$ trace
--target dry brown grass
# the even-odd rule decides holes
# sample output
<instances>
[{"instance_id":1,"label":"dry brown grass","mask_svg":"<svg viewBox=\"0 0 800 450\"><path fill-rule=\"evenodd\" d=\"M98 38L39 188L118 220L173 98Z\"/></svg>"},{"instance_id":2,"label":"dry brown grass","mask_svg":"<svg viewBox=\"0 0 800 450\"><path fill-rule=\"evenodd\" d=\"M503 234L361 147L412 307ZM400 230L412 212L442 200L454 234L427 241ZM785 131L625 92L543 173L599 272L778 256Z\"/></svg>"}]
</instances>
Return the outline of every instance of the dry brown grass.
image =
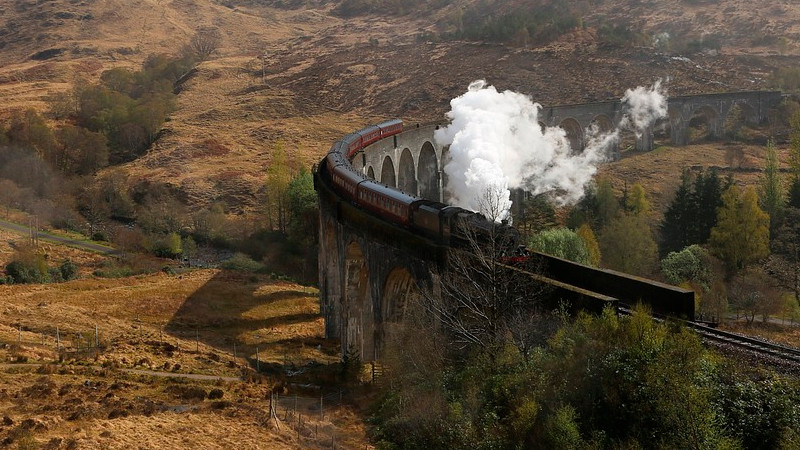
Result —
<instances>
[{"instance_id":1,"label":"dry brown grass","mask_svg":"<svg viewBox=\"0 0 800 450\"><path fill-rule=\"evenodd\" d=\"M84 278L63 284L0 286L0 344L0 357L7 361L34 363L58 360L55 338L56 326L66 351L61 353L61 362L37 370L35 365L0 366L0 408L14 423L0 427L0 441L15 442L25 433L40 443L57 443L66 449L73 440L82 448L129 448L136 445L148 448L291 448L325 446L312 439L310 418L305 419L303 442L298 441L297 427L292 420L278 428L266 420L272 388L293 381L282 376L284 365L316 368L295 382L312 383L319 374L326 380L334 379L338 358L336 343L323 340L316 290L290 283L272 281L268 277L213 270L195 270L172 276L162 273L117 279ZM340 446L346 441L357 447L365 446L365 430L359 414L346 406L326 412L326 420L314 422L314 426L335 433ZM235 377L248 372L248 381L228 382L176 379L124 373L124 368L177 373ZM206 392L216 388L223 391L222 403L194 398L191 392L201 389ZM97 325L101 350L74 352L74 347L93 340ZM261 368L271 374L267 378L252 375L257 348Z\"/></svg>"}]
</instances>

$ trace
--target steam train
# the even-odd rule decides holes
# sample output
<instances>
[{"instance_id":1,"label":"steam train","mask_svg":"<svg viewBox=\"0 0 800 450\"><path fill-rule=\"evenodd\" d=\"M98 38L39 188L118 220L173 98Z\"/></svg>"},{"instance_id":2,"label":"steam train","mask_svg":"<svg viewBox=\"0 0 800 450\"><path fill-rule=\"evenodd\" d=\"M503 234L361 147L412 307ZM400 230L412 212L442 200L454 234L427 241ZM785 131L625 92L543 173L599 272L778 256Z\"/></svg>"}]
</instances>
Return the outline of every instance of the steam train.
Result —
<instances>
[{"instance_id":1,"label":"steam train","mask_svg":"<svg viewBox=\"0 0 800 450\"><path fill-rule=\"evenodd\" d=\"M519 240L518 234L514 228L503 224L495 224L487 220L480 214L457 207L426 199L386 186L354 169L351 164L352 159L367 146L379 140L401 133L403 129L403 122L398 119L392 119L350 134L332 146L325 158L321 173L325 177L330 180L335 190L345 199L365 210L432 240L439 245L447 246L456 245L472 238L484 239L502 233L509 245L515 248ZM464 230L470 230L470 236L464 235Z\"/></svg>"},{"instance_id":2,"label":"steam train","mask_svg":"<svg viewBox=\"0 0 800 450\"><path fill-rule=\"evenodd\" d=\"M578 291L588 309L600 309L610 301L631 305L638 302L647 303L655 314L694 319L694 292L684 289L610 270L593 268L552 256L528 251L519 245L519 234L512 226L492 222L475 212L418 197L384 185L354 169L351 164L352 159L367 146L380 140L403 132L403 121L392 119L347 135L333 145L318 168L318 174L342 199L391 223L405 228L442 246L453 247L464 245L468 241L493 239L502 235L504 250L498 262L518 266L532 261L545 270L553 283L562 286L561 294L571 295Z\"/></svg>"}]
</instances>

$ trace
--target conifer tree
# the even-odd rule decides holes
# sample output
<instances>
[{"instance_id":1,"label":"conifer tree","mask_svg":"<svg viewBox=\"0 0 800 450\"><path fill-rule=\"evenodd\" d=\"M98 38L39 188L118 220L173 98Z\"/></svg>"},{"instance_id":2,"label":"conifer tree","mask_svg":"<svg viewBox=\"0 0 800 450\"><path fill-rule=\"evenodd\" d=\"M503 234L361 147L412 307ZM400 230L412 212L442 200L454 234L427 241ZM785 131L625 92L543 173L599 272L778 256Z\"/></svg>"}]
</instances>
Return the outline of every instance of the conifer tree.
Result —
<instances>
[{"instance_id":1,"label":"conifer tree","mask_svg":"<svg viewBox=\"0 0 800 450\"><path fill-rule=\"evenodd\" d=\"M664 255L682 249L691 244L694 235L693 230L695 223L694 211L695 211L688 170L684 169L681 176L681 183L676 191L674 199L669 205L664 215L664 218L660 226L661 238L660 254Z\"/></svg>"}]
</instances>

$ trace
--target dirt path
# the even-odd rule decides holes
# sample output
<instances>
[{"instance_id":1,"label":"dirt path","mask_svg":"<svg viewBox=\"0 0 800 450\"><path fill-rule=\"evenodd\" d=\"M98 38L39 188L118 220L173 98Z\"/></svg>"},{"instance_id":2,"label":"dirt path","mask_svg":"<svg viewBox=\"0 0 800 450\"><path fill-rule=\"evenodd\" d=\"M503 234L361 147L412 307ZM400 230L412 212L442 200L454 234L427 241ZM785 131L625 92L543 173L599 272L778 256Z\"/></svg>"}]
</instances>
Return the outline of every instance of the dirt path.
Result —
<instances>
[{"instance_id":1,"label":"dirt path","mask_svg":"<svg viewBox=\"0 0 800 450\"><path fill-rule=\"evenodd\" d=\"M108 255L114 255L119 254L119 251L113 248L91 242L87 242L55 235L41 231L36 231L37 235L40 240L52 243L66 245L76 248L89 251L96 252ZM26 226L6 221L0 219L0 228L9 231L25 235L31 235L32 229Z\"/></svg>"}]
</instances>

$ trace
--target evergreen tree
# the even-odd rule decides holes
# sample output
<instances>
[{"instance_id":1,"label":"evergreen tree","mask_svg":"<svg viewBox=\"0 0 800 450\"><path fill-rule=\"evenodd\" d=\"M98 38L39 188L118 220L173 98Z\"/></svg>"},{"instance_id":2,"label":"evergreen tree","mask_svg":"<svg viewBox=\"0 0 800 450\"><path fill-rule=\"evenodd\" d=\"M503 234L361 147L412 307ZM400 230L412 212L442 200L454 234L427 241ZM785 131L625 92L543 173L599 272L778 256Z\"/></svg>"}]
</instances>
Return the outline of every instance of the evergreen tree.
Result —
<instances>
[{"instance_id":1,"label":"evergreen tree","mask_svg":"<svg viewBox=\"0 0 800 450\"><path fill-rule=\"evenodd\" d=\"M684 169L681 176L681 183L676 191L674 199L669 205L664 215L664 218L660 226L661 240L660 254L665 255L671 252L677 251L691 244L694 234L693 230L696 224L694 215L695 209L688 170Z\"/></svg>"},{"instance_id":2,"label":"evergreen tree","mask_svg":"<svg viewBox=\"0 0 800 450\"><path fill-rule=\"evenodd\" d=\"M694 213L696 223L695 234L692 238L692 243L705 244L708 240L710 236L711 230L717 223L717 210L722 204L722 194L727 186L723 187L720 179L717 170L713 168L707 172L700 172L695 182L694 195L695 198ZM733 180L728 180L728 186Z\"/></svg>"}]
</instances>

